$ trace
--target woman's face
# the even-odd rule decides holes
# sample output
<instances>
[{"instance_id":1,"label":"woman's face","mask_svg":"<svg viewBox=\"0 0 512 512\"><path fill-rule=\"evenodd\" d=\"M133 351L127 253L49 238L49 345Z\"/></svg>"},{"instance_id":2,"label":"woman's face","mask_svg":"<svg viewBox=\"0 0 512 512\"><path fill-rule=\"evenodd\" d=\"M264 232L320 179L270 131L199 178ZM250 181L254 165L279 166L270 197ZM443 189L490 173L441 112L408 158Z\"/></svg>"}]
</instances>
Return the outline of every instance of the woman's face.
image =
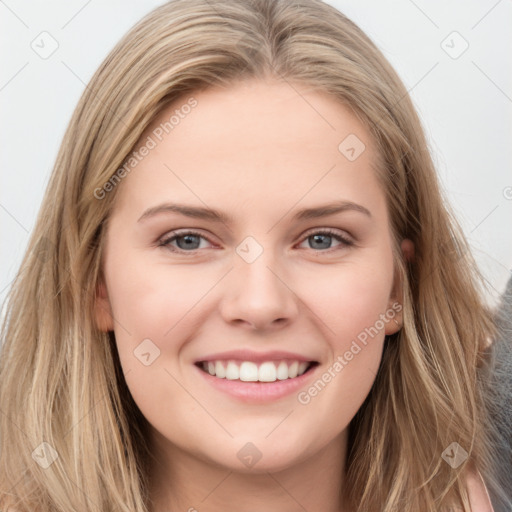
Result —
<instances>
[{"instance_id":1,"label":"woman's face","mask_svg":"<svg viewBox=\"0 0 512 512\"><path fill-rule=\"evenodd\" d=\"M348 425L370 391L380 363L385 334L395 333L401 320L400 284L394 277L391 234L384 193L373 169L378 157L369 133L351 112L329 96L287 83L247 81L225 90L211 89L183 98L167 108L142 136L138 152L118 186L116 204L108 226L103 265L105 280L98 299L98 322L103 329L113 329L126 381L133 398L152 427L153 440L171 456L178 453L237 471L273 471L290 467L323 450L343 450Z\"/></svg>"}]
</instances>

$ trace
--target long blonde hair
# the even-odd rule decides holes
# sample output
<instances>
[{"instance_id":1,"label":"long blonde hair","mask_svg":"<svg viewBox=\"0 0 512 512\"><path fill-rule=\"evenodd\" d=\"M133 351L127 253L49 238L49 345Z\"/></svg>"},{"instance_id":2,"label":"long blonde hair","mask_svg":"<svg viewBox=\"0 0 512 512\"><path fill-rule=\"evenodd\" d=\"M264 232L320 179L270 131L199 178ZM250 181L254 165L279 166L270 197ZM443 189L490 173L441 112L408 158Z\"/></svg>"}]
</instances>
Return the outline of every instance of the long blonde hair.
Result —
<instances>
[{"instance_id":1,"label":"long blonde hair","mask_svg":"<svg viewBox=\"0 0 512 512\"><path fill-rule=\"evenodd\" d=\"M379 176L388 201L396 262L404 287L404 327L386 340L381 367L369 396L351 423L345 487L347 499L358 512L390 511L432 512L456 505L469 512L463 475L469 464L485 468L485 420L480 381L485 343L493 331L492 318L483 301L480 278L465 241L442 196L421 124L406 90L398 76L370 39L338 10L318 0L175 0L155 9L125 35L101 65L86 88L67 128L28 248L8 298L2 333L3 347L0 362L0 507L27 511L112 510L128 512L149 511L148 471L151 454L145 435L147 423L130 396L120 365L112 333L102 333L94 322L94 306L106 225L120 184L100 199L97 192L121 167L149 124L170 102L211 86L228 87L238 80L267 77L314 86L349 106L373 135L381 156ZM444 462L441 453L456 441L469 455L457 469ZM402 238L410 238L415 246L415 261L405 262L399 249Z\"/></svg>"}]
</instances>

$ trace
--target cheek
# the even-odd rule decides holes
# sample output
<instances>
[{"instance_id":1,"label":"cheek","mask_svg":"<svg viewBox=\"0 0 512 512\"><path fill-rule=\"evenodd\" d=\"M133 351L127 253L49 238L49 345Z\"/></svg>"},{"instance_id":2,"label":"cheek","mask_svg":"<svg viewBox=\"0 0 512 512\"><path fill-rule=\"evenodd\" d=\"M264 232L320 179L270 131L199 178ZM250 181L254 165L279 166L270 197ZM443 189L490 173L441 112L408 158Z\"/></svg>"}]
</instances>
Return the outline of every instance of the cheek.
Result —
<instances>
[{"instance_id":1,"label":"cheek","mask_svg":"<svg viewBox=\"0 0 512 512\"><path fill-rule=\"evenodd\" d=\"M167 417L168 411L162 405L178 404L186 410L192 411L196 406L177 382L183 380L176 365L180 352L189 336L197 333L197 316L201 311L200 302L216 281L214 277L192 268L169 267L153 264L132 257L126 259L119 265L112 264L106 268L109 291L115 322L114 328L118 353L127 384L136 403L146 417L168 424L172 418Z\"/></svg>"},{"instance_id":2,"label":"cheek","mask_svg":"<svg viewBox=\"0 0 512 512\"><path fill-rule=\"evenodd\" d=\"M379 321L380 315L385 314L390 305L390 296L392 285L392 262L363 265L357 264L334 268L330 272L323 275L319 273L307 280L302 296L308 298L306 302L309 308L319 316L325 328L324 333L331 341L332 346L338 350L342 350L367 329L376 328L384 333L382 321Z\"/></svg>"},{"instance_id":3,"label":"cheek","mask_svg":"<svg viewBox=\"0 0 512 512\"><path fill-rule=\"evenodd\" d=\"M316 286L311 288L307 304L322 321L317 323L329 345L329 358L314 384L299 397L299 403L306 405L313 402L316 408L325 409L324 414L332 414L333 425L347 425L362 404L373 384L380 365L385 334L385 323L395 315L394 311L390 311L389 299L392 285L392 259L387 261L365 265L348 265L343 268L338 268L329 276L314 281Z\"/></svg>"},{"instance_id":4,"label":"cheek","mask_svg":"<svg viewBox=\"0 0 512 512\"><path fill-rule=\"evenodd\" d=\"M173 268L153 264L149 265L142 261L124 262L122 266L111 266L108 280L109 292L114 315L119 324L125 326L127 331L138 336L161 338L174 328L201 299L212 286L212 280L207 277L204 271L177 266Z\"/></svg>"}]
</instances>

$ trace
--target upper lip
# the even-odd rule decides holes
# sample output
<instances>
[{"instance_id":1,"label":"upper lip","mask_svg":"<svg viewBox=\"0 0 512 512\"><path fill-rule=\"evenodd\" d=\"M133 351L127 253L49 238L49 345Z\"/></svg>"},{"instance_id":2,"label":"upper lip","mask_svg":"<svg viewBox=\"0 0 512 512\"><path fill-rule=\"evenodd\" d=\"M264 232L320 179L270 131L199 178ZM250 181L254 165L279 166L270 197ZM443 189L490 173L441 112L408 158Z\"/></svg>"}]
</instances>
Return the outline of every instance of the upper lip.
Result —
<instances>
[{"instance_id":1,"label":"upper lip","mask_svg":"<svg viewBox=\"0 0 512 512\"><path fill-rule=\"evenodd\" d=\"M239 360L257 362L262 362L276 360L288 359L306 362L316 362L315 359L292 352L280 351L257 352L249 350L239 349L225 352L216 353L204 356L196 360L195 364L206 361L233 360Z\"/></svg>"}]
</instances>

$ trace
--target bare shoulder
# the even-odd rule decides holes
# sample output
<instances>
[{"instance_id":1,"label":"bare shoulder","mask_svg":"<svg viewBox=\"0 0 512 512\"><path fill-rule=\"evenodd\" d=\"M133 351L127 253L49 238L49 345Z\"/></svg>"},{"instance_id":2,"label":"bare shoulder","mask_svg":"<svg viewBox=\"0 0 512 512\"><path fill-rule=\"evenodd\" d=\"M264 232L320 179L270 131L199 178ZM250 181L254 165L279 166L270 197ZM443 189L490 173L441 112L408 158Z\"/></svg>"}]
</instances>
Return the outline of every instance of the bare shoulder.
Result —
<instances>
[{"instance_id":1,"label":"bare shoulder","mask_svg":"<svg viewBox=\"0 0 512 512\"><path fill-rule=\"evenodd\" d=\"M494 512L489 495L483 480L479 472L475 470L470 470L466 477L466 483L472 512Z\"/></svg>"}]
</instances>

